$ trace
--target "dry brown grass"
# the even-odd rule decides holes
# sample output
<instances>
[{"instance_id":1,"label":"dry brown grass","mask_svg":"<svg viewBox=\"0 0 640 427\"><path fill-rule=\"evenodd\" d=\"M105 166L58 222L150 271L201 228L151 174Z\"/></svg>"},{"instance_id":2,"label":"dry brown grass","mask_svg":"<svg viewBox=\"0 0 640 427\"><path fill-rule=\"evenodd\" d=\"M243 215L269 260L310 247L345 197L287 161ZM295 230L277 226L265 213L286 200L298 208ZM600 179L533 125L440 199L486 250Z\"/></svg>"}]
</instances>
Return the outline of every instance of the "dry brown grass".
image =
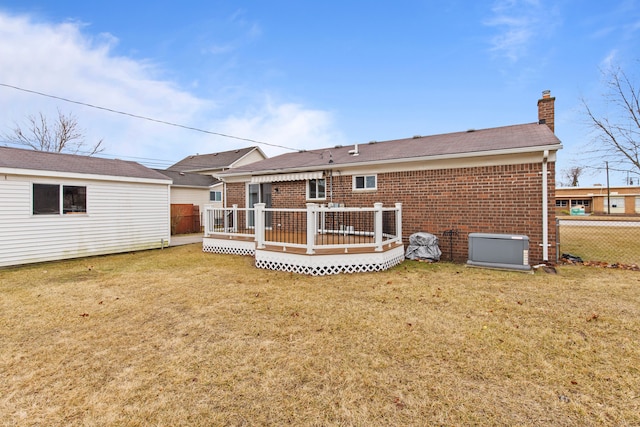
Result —
<instances>
[{"instance_id":1,"label":"dry brown grass","mask_svg":"<svg viewBox=\"0 0 640 427\"><path fill-rule=\"evenodd\" d=\"M560 252L579 256L585 261L599 261L613 263L633 264L640 265L640 227L598 226L577 226L569 224L560 226Z\"/></svg>"},{"instance_id":2,"label":"dry brown grass","mask_svg":"<svg viewBox=\"0 0 640 427\"><path fill-rule=\"evenodd\" d=\"M254 269L250 257L203 254L197 244L164 250L37 265L0 271L0 425L48 426L139 425L303 425L326 426L487 425L552 425L557 426L640 425L640 275L636 272L569 266L559 268L559 274L529 274L468 268L448 263L427 264L409 261L385 273L310 277Z\"/></svg>"}]
</instances>

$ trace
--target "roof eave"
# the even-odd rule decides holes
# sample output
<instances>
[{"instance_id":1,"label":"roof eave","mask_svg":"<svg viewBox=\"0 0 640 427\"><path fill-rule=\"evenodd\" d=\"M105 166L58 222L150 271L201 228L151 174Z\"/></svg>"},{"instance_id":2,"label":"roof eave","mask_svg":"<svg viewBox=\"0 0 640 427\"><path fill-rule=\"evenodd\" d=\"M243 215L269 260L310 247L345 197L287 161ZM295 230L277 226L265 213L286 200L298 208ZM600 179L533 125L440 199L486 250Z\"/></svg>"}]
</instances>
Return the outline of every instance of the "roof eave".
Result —
<instances>
[{"instance_id":1,"label":"roof eave","mask_svg":"<svg viewBox=\"0 0 640 427\"><path fill-rule=\"evenodd\" d=\"M434 161L478 157L495 156L521 154L550 151L556 151L562 148L562 144L549 144L551 145L494 150L450 154L390 159L362 162L336 163L329 165L317 165L302 167L295 167L283 169L277 169L254 171L235 172L233 169L227 171L222 175L214 175L214 177L223 181L227 178L232 178L246 176L265 175L294 172L314 171L331 169L338 166L342 168L359 167L366 165L376 166L377 165L385 165L397 163L411 163L427 161L431 162Z\"/></svg>"},{"instance_id":2,"label":"roof eave","mask_svg":"<svg viewBox=\"0 0 640 427\"><path fill-rule=\"evenodd\" d=\"M173 182L170 178L162 179L126 176L79 173L32 169L12 168L0 167L0 174L30 176L38 176L54 178L81 179L89 180L108 181L131 182L169 185Z\"/></svg>"}]
</instances>

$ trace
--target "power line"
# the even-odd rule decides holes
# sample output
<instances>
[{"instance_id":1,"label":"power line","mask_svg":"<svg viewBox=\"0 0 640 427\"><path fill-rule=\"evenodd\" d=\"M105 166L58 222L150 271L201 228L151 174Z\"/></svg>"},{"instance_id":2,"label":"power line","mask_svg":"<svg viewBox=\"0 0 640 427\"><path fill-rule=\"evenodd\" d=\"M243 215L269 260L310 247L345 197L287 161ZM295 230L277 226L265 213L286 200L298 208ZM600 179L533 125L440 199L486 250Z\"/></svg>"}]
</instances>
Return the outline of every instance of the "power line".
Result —
<instances>
[{"instance_id":1,"label":"power line","mask_svg":"<svg viewBox=\"0 0 640 427\"><path fill-rule=\"evenodd\" d=\"M297 149L276 144L269 143L248 138L234 136L217 132L205 130L189 126L174 123L162 120L156 119L116 110L70 99L40 92L19 87L3 83L0 83L0 86L55 99L88 107L106 111L131 117L172 126L194 131L243 141L280 148L293 151L300 151Z\"/></svg>"}]
</instances>

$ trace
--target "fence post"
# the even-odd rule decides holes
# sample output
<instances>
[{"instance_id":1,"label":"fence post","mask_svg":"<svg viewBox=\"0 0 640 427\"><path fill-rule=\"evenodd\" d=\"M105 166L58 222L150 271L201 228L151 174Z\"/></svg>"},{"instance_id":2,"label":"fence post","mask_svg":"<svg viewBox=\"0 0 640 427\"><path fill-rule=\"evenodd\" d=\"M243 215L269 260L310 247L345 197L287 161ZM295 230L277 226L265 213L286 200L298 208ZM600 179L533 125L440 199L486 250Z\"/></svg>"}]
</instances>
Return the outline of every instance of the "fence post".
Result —
<instances>
[{"instance_id":1,"label":"fence post","mask_svg":"<svg viewBox=\"0 0 640 427\"><path fill-rule=\"evenodd\" d=\"M257 249L264 249L265 247L264 240L265 242L265 230L264 211L266 204L264 203L257 203L254 205L255 211L255 240L257 243Z\"/></svg>"},{"instance_id":2,"label":"fence post","mask_svg":"<svg viewBox=\"0 0 640 427\"><path fill-rule=\"evenodd\" d=\"M555 256L555 260L556 264L558 264L560 255L559 256L560 248L560 220L559 218L555 218L556 232L556 241Z\"/></svg>"},{"instance_id":3,"label":"fence post","mask_svg":"<svg viewBox=\"0 0 640 427\"><path fill-rule=\"evenodd\" d=\"M307 203L306 205L307 209L306 214L307 215L306 222L306 242L307 248L306 253L310 255L315 253L314 249L315 239L315 234L317 226L316 223L317 205L314 203Z\"/></svg>"},{"instance_id":4,"label":"fence post","mask_svg":"<svg viewBox=\"0 0 640 427\"><path fill-rule=\"evenodd\" d=\"M382 212L383 203L377 201L374 205L374 235L375 251L379 252L383 250L382 244L383 238L383 210Z\"/></svg>"},{"instance_id":5,"label":"fence post","mask_svg":"<svg viewBox=\"0 0 640 427\"><path fill-rule=\"evenodd\" d=\"M402 204L401 202L397 202L396 204L395 202L396 214L396 237L398 242L402 243Z\"/></svg>"}]
</instances>

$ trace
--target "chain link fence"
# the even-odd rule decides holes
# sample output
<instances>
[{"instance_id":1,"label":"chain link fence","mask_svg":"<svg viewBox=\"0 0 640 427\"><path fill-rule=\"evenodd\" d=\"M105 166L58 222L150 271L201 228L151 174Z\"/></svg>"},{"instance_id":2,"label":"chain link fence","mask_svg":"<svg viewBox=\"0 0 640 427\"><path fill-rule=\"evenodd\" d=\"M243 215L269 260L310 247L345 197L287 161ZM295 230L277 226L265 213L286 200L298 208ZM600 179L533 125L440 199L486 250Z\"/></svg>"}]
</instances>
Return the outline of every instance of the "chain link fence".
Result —
<instances>
[{"instance_id":1,"label":"chain link fence","mask_svg":"<svg viewBox=\"0 0 640 427\"><path fill-rule=\"evenodd\" d=\"M640 218L582 217L584 218L556 219L558 257L557 262L573 262L589 264L597 264L636 267L640 264Z\"/></svg>"}]
</instances>

